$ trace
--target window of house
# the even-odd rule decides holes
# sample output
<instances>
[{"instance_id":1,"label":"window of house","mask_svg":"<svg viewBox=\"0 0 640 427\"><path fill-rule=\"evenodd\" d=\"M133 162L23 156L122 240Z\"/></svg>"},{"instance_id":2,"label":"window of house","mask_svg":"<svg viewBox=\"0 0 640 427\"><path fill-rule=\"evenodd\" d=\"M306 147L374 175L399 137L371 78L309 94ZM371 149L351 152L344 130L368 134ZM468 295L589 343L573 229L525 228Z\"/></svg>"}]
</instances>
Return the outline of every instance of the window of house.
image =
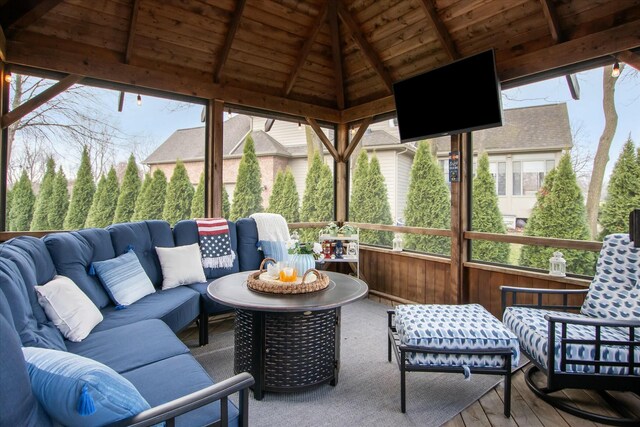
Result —
<instances>
[{"instance_id":1,"label":"window of house","mask_svg":"<svg viewBox=\"0 0 640 427\"><path fill-rule=\"evenodd\" d=\"M496 192L498 196L502 196L506 195L506 162L491 162L490 165L490 171L493 177L495 182Z\"/></svg>"}]
</instances>

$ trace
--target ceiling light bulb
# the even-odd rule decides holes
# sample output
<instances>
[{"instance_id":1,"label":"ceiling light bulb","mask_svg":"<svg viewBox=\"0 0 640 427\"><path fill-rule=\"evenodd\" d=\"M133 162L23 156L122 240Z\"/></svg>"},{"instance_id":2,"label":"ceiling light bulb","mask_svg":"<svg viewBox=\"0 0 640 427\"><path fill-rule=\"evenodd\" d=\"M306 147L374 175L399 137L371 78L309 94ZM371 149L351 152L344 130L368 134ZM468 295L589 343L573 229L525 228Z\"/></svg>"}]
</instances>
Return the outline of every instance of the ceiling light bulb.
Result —
<instances>
[{"instance_id":1,"label":"ceiling light bulb","mask_svg":"<svg viewBox=\"0 0 640 427\"><path fill-rule=\"evenodd\" d=\"M612 69L611 76L615 78L619 76L620 74L620 66L618 61L616 60L614 64Z\"/></svg>"},{"instance_id":2,"label":"ceiling light bulb","mask_svg":"<svg viewBox=\"0 0 640 427\"><path fill-rule=\"evenodd\" d=\"M140 106L142 105L142 99L140 94L138 94L137 97L137 105Z\"/></svg>"},{"instance_id":3,"label":"ceiling light bulb","mask_svg":"<svg viewBox=\"0 0 640 427\"><path fill-rule=\"evenodd\" d=\"M4 79L6 83L11 83L12 79L12 75L10 73L6 73L8 74L5 74Z\"/></svg>"}]
</instances>

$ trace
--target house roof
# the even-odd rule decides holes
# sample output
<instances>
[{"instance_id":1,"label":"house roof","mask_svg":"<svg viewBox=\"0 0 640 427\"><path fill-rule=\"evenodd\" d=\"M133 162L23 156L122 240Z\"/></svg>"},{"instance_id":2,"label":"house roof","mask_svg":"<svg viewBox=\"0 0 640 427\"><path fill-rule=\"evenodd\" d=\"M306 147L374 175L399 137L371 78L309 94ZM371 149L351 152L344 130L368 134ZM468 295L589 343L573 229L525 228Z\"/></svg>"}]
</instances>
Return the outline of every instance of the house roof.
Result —
<instances>
[{"instance_id":1,"label":"house roof","mask_svg":"<svg viewBox=\"0 0 640 427\"><path fill-rule=\"evenodd\" d=\"M250 132L254 143L256 154L266 156L266 155L279 156L290 156L289 151L275 139L262 130ZM242 156L246 139L242 138L232 151L228 153L225 153L225 157ZM225 134L226 132L226 125L225 127Z\"/></svg>"}]
</instances>

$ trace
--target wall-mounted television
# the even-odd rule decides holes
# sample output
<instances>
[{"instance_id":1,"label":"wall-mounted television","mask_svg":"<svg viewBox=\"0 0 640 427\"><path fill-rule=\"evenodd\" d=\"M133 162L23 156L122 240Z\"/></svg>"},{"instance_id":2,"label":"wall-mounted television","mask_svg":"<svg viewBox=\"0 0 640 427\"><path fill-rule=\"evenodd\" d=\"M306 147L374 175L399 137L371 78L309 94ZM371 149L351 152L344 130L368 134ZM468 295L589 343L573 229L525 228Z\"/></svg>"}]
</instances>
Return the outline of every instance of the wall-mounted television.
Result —
<instances>
[{"instance_id":1,"label":"wall-mounted television","mask_svg":"<svg viewBox=\"0 0 640 427\"><path fill-rule=\"evenodd\" d=\"M394 83L393 88L397 114L397 118L401 141L406 142L494 127L502 125L501 89L496 71L494 51L489 50L478 54L461 59L441 67L407 79Z\"/></svg>"}]
</instances>

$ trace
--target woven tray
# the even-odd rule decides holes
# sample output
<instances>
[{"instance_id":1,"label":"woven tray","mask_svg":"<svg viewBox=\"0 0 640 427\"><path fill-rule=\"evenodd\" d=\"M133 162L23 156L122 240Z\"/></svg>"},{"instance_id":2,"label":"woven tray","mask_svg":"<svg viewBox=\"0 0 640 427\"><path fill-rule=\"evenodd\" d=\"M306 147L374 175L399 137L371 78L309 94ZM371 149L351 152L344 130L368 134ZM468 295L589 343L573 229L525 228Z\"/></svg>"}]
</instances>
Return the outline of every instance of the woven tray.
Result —
<instances>
[{"instance_id":1,"label":"woven tray","mask_svg":"<svg viewBox=\"0 0 640 427\"><path fill-rule=\"evenodd\" d=\"M310 269L306 271L302 278L292 282L283 282L269 277L263 268L266 262L271 261L275 263L275 260L266 257L261 263L259 271L249 274L247 281L248 288L255 291L262 292L280 294L297 294L313 292L325 289L329 284L329 277L315 269Z\"/></svg>"}]
</instances>

